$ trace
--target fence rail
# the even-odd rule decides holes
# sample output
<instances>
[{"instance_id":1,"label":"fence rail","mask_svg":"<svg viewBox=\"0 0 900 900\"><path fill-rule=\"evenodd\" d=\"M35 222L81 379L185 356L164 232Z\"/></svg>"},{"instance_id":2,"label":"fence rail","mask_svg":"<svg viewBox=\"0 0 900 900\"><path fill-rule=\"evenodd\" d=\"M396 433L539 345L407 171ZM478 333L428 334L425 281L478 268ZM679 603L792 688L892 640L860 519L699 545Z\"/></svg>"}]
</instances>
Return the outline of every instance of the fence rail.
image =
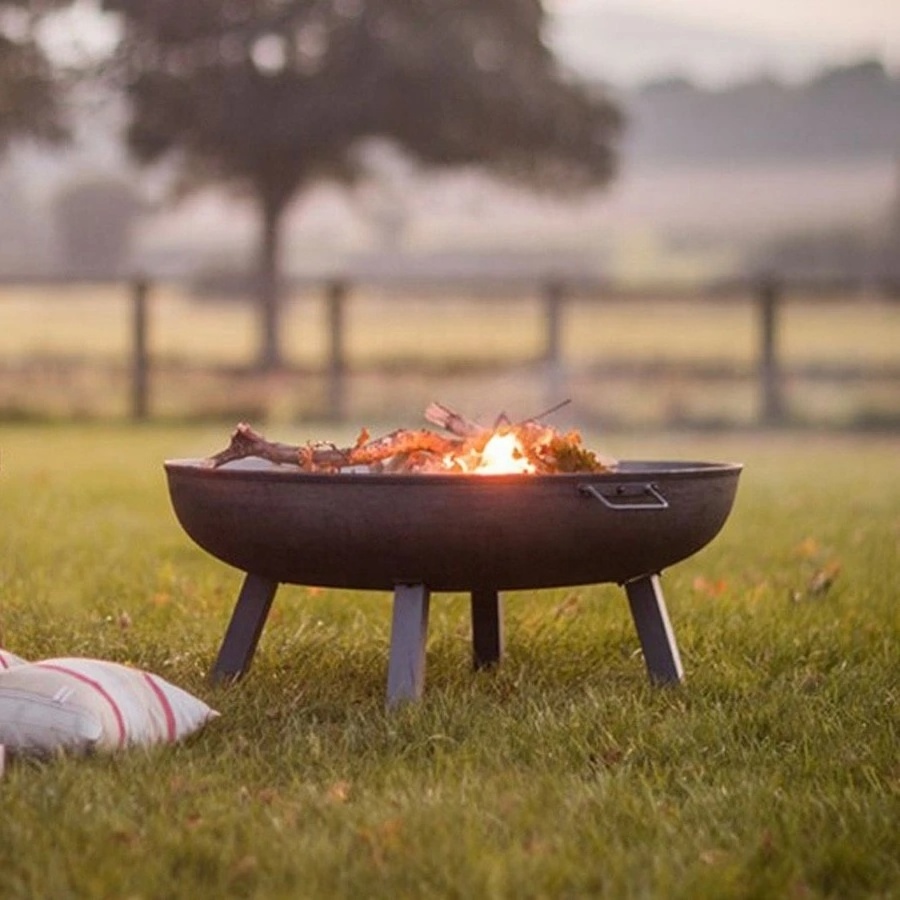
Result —
<instances>
[{"instance_id":1,"label":"fence rail","mask_svg":"<svg viewBox=\"0 0 900 900\"><path fill-rule=\"evenodd\" d=\"M548 401L564 395L570 370L563 339L569 307L574 303L605 304L654 300L679 300L699 303L698 315L703 315L703 304L741 303L753 306L755 324L755 353L749 367L724 361L686 361L671 363L633 358L612 364L599 357L587 366L594 373L638 376L684 374L707 378L751 378L755 384L758 425L775 426L790 422L794 418L784 389L788 375L802 374L810 379L862 380L872 377L900 384L900 361L860 366L838 362L812 364L788 369L780 347L782 312L791 301L814 296L817 302L845 302L866 297L890 304L900 299L900 284L867 285L850 281L791 281L768 277L750 281L717 282L700 288L669 284L652 287L631 288L595 279L549 277L544 280L488 277L359 279L333 277L320 279L294 279L285 287L289 291L319 294L324 307L326 357L320 375L325 381L325 415L337 421L346 419L348 382L358 369L348 350L347 332L353 313L351 300L359 289L380 288L386 297L427 297L451 292L456 296L532 298L541 305L541 344L536 358L522 361L539 369ZM135 421L153 418L154 349L152 340L155 297L163 282L144 277L102 281L122 288L121 299L130 305L129 375L130 389L128 413ZM78 279L37 277L33 278L0 279L0 303L5 289L71 287Z\"/></svg>"}]
</instances>

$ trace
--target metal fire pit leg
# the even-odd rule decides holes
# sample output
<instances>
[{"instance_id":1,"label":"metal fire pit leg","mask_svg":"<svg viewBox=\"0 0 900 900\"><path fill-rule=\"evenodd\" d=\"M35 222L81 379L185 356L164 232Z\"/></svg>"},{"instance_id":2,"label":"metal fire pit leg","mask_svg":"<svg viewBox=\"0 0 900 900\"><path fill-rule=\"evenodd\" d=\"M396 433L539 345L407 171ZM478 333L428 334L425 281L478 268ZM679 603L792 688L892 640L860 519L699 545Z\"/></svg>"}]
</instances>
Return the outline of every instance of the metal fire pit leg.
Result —
<instances>
[{"instance_id":1,"label":"metal fire pit leg","mask_svg":"<svg viewBox=\"0 0 900 900\"><path fill-rule=\"evenodd\" d=\"M425 673L425 652L429 612L430 590L423 584L399 584L395 586L393 606L391 638L387 685L387 706L391 707L403 701L418 700L423 692Z\"/></svg>"},{"instance_id":2,"label":"metal fire pit leg","mask_svg":"<svg viewBox=\"0 0 900 900\"><path fill-rule=\"evenodd\" d=\"M680 683L683 677L683 670L675 638L668 615L662 590L659 575L655 574L626 583L625 589L651 681L658 684Z\"/></svg>"},{"instance_id":3,"label":"metal fire pit leg","mask_svg":"<svg viewBox=\"0 0 900 900\"><path fill-rule=\"evenodd\" d=\"M211 674L213 682L232 681L237 680L248 670L278 586L277 582L249 573L245 578L222 644Z\"/></svg>"},{"instance_id":4,"label":"metal fire pit leg","mask_svg":"<svg viewBox=\"0 0 900 900\"><path fill-rule=\"evenodd\" d=\"M480 590L471 592L471 613L474 669L478 670L498 664L501 660L503 649L502 606L498 592L494 590Z\"/></svg>"}]
</instances>

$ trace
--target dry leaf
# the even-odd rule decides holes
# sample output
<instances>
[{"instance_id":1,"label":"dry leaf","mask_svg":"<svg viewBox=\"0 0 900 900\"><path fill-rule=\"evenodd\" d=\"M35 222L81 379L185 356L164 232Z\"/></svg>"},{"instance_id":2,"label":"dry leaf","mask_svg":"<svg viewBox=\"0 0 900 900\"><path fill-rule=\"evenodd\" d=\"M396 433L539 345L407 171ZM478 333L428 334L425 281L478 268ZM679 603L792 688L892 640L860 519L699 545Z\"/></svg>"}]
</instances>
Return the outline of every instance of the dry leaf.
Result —
<instances>
[{"instance_id":1,"label":"dry leaf","mask_svg":"<svg viewBox=\"0 0 900 900\"><path fill-rule=\"evenodd\" d=\"M820 569L816 571L810 579L807 586L807 594L813 597L820 596L826 593L834 582L839 574L841 569L841 563L837 560L832 560Z\"/></svg>"},{"instance_id":2,"label":"dry leaf","mask_svg":"<svg viewBox=\"0 0 900 900\"><path fill-rule=\"evenodd\" d=\"M794 555L806 559L812 559L820 555L821 549L819 542L811 536L807 536L798 544L794 548Z\"/></svg>"},{"instance_id":3,"label":"dry leaf","mask_svg":"<svg viewBox=\"0 0 900 900\"><path fill-rule=\"evenodd\" d=\"M346 803L350 795L350 783L346 781L338 781L331 785L326 792L326 797L329 802L334 803Z\"/></svg>"},{"instance_id":4,"label":"dry leaf","mask_svg":"<svg viewBox=\"0 0 900 900\"><path fill-rule=\"evenodd\" d=\"M234 863L229 870L232 877L239 877L250 874L258 868L258 861L256 857L252 855L246 855Z\"/></svg>"},{"instance_id":5,"label":"dry leaf","mask_svg":"<svg viewBox=\"0 0 900 900\"><path fill-rule=\"evenodd\" d=\"M692 585L693 590L708 597L718 597L723 595L728 589L728 584L727 580L722 578L713 580L710 580L701 575L694 578Z\"/></svg>"},{"instance_id":6,"label":"dry leaf","mask_svg":"<svg viewBox=\"0 0 900 900\"><path fill-rule=\"evenodd\" d=\"M379 823L371 829L362 829L359 833L369 848L374 865L379 869L383 869L385 862L385 853L394 850L399 846L404 821L399 817L393 817Z\"/></svg>"},{"instance_id":7,"label":"dry leaf","mask_svg":"<svg viewBox=\"0 0 900 900\"><path fill-rule=\"evenodd\" d=\"M581 597L577 594L570 594L554 609L554 618L557 619L564 617L573 617L579 613L581 605Z\"/></svg>"}]
</instances>

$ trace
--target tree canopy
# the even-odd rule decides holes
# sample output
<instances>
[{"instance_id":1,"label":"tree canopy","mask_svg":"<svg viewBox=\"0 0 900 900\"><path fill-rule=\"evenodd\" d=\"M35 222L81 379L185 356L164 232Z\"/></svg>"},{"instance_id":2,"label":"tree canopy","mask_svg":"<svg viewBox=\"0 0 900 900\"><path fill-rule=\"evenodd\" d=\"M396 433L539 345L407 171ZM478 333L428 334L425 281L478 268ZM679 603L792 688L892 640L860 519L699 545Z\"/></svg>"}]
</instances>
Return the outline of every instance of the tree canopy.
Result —
<instances>
[{"instance_id":1,"label":"tree canopy","mask_svg":"<svg viewBox=\"0 0 900 900\"><path fill-rule=\"evenodd\" d=\"M59 75L37 38L37 28L43 16L64 5L64 1L34 3L27 0L0 0L0 156L6 151L15 139L28 138L49 142L59 142L66 134L60 96L61 84Z\"/></svg>"},{"instance_id":2,"label":"tree canopy","mask_svg":"<svg viewBox=\"0 0 900 900\"><path fill-rule=\"evenodd\" d=\"M670 79L648 84L628 99L630 121L628 154L632 160L702 164L719 162L844 160L895 156L900 146L900 76L873 59L827 67L806 82L790 83L764 75L716 89L699 86L685 79Z\"/></svg>"},{"instance_id":3,"label":"tree canopy","mask_svg":"<svg viewBox=\"0 0 900 900\"><path fill-rule=\"evenodd\" d=\"M350 182L361 173L359 145L366 138L390 139L423 165L437 167L477 165L537 189L564 190L605 183L613 174L620 115L607 97L566 77L541 37L545 13L539 0L195 0L104 0L104 8L121 14L124 27L117 68L132 106L129 143L137 158L147 162L178 155L186 184L227 183L254 196L261 212L260 297L264 315L262 364L277 365L277 280L279 227L282 215L299 190L320 179Z\"/></svg>"}]
</instances>

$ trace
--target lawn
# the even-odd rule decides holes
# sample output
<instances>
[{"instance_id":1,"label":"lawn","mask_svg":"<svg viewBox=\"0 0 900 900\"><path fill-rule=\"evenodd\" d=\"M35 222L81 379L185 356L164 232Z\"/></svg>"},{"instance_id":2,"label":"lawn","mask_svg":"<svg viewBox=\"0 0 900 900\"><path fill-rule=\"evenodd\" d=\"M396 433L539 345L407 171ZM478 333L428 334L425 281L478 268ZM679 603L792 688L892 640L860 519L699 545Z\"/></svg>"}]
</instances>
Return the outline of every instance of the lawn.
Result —
<instances>
[{"instance_id":1,"label":"lawn","mask_svg":"<svg viewBox=\"0 0 900 900\"><path fill-rule=\"evenodd\" d=\"M227 442L227 426L20 425L0 428L0 642L22 656L92 655L146 667L201 696L223 715L179 747L46 762L13 761L0 782L0 892L3 898L443 897L884 898L900 896L900 765L898 761L900 458L890 440L792 434L589 436L590 445L621 457L735 459L746 464L734 512L719 537L700 553L662 575L686 671L685 684L668 690L649 687L621 589L607 585L506 596L507 654L498 672L470 672L466 597L438 595L433 599L425 699L389 714L384 708L390 596L282 587L249 677L231 688L205 682L239 585L239 575L192 546L170 513L161 464L163 458L212 452ZM307 437L333 436L313 424Z\"/></svg>"}]
</instances>

